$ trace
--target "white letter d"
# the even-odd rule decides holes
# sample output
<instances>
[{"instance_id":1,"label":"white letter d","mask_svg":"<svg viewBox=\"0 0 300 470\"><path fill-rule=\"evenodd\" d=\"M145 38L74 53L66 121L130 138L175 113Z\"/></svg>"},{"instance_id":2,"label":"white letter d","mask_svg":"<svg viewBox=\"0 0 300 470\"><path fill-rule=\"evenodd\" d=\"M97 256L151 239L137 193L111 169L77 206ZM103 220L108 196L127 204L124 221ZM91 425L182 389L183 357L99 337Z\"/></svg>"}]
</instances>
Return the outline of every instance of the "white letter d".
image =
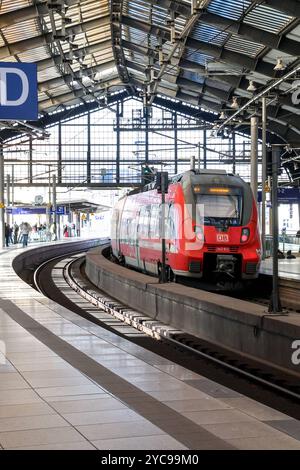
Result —
<instances>
[{"instance_id":1,"label":"white letter d","mask_svg":"<svg viewBox=\"0 0 300 470\"><path fill-rule=\"evenodd\" d=\"M18 69L14 67L9 67L5 68L0 68L0 105L5 106L20 106L25 103L28 97L29 91L29 84L28 79L26 75L23 71ZM22 92L18 99L14 100L8 100L7 93L7 80L8 82L7 75L12 74L18 75L21 80L22 84Z\"/></svg>"}]
</instances>

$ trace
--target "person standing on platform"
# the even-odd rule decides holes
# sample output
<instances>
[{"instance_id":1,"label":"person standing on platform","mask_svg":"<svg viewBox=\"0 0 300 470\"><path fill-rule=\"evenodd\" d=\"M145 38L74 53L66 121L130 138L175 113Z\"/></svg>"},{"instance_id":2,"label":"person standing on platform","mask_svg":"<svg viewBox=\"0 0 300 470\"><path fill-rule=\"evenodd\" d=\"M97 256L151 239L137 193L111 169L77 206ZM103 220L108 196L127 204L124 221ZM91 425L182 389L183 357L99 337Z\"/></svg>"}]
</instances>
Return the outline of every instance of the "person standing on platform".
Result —
<instances>
[{"instance_id":1,"label":"person standing on platform","mask_svg":"<svg viewBox=\"0 0 300 470\"><path fill-rule=\"evenodd\" d=\"M10 225L7 223L5 223L5 241L6 247L9 247L10 235Z\"/></svg>"},{"instance_id":2,"label":"person standing on platform","mask_svg":"<svg viewBox=\"0 0 300 470\"><path fill-rule=\"evenodd\" d=\"M11 226L9 226L9 243L12 244L13 244L13 227Z\"/></svg>"},{"instance_id":3,"label":"person standing on platform","mask_svg":"<svg viewBox=\"0 0 300 470\"><path fill-rule=\"evenodd\" d=\"M22 239L23 247L27 247L28 245L28 240L29 234L31 230L31 226L26 222L22 222L21 227L20 225Z\"/></svg>"},{"instance_id":4,"label":"person standing on platform","mask_svg":"<svg viewBox=\"0 0 300 470\"><path fill-rule=\"evenodd\" d=\"M19 227L15 221L13 228L13 240L14 244L17 244L18 242L19 231Z\"/></svg>"}]
</instances>

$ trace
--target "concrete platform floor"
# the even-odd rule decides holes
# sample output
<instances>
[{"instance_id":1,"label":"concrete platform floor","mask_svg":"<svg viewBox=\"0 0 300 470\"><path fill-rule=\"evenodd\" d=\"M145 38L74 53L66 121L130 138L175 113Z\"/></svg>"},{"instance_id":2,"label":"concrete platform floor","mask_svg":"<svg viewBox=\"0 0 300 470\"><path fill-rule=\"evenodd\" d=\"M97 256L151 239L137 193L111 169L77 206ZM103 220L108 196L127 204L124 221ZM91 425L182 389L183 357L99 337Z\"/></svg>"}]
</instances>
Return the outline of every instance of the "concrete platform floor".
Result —
<instances>
[{"instance_id":1,"label":"concrete platform floor","mask_svg":"<svg viewBox=\"0 0 300 470\"><path fill-rule=\"evenodd\" d=\"M11 249L0 252L0 445L2 449L134 449L166 449L170 450L197 449L300 449L300 422L175 364L81 318L39 294L17 277L11 267L12 259L19 252Z\"/></svg>"},{"instance_id":2,"label":"concrete platform floor","mask_svg":"<svg viewBox=\"0 0 300 470\"><path fill-rule=\"evenodd\" d=\"M300 256L295 259L278 259L279 265L279 277L281 278L295 280L300 280ZM261 262L260 273L265 274L272 275L273 270L272 269L272 258L268 258Z\"/></svg>"}]
</instances>

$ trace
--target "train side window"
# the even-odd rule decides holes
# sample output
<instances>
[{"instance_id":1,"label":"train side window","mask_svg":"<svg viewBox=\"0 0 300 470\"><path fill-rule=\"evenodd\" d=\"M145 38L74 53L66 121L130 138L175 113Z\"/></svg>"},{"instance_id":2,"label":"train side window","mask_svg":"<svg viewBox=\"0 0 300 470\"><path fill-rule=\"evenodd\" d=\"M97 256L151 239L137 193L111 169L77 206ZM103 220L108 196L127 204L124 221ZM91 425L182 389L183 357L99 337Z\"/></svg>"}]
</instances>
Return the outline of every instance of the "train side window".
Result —
<instances>
[{"instance_id":1,"label":"train side window","mask_svg":"<svg viewBox=\"0 0 300 470\"><path fill-rule=\"evenodd\" d=\"M144 236L145 238L149 238L150 234L150 229L151 211L151 206L147 206L146 209L145 213L144 226Z\"/></svg>"},{"instance_id":2,"label":"train side window","mask_svg":"<svg viewBox=\"0 0 300 470\"><path fill-rule=\"evenodd\" d=\"M166 238L174 240L176 238L175 219L176 215L173 203L169 205L167 220L166 229Z\"/></svg>"},{"instance_id":3,"label":"train side window","mask_svg":"<svg viewBox=\"0 0 300 470\"><path fill-rule=\"evenodd\" d=\"M129 244L134 245L136 240L137 219L135 216L136 215L132 212L130 215L130 219L128 227L128 240Z\"/></svg>"},{"instance_id":4,"label":"train side window","mask_svg":"<svg viewBox=\"0 0 300 470\"><path fill-rule=\"evenodd\" d=\"M150 237L151 239L155 239L159 238L159 205L152 205L151 208L150 230Z\"/></svg>"},{"instance_id":5,"label":"train side window","mask_svg":"<svg viewBox=\"0 0 300 470\"><path fill-rule=\"evenodd\" d=\"M144 208L143 206L140 210L138 218L138 236L140 237L142 235L143 231L143 224L144 212Z\"/></svg>"},{"instance_id":6,"label":"train side window","mask_svg":"<svg viewBox=\"0 0 300 470\"><path fill-rule=\"evenodd\" d=\"M139 228L138 233L139 231L139 236L144 238L148 238L149 234L150 218L150 213L149 206L145 206L141 208L139 219Z\"/></svg>"},{"instance_id":7,"label":"train side window","mask_svg":"<svg viewBox=\"0 0 300 470\"><path fill-rule=\"evenodd\" d=\"M126 232L127 222L126 215L124 212L120 222L120 238L123 243L126 239Z\"/></svg>"}]
</instances>

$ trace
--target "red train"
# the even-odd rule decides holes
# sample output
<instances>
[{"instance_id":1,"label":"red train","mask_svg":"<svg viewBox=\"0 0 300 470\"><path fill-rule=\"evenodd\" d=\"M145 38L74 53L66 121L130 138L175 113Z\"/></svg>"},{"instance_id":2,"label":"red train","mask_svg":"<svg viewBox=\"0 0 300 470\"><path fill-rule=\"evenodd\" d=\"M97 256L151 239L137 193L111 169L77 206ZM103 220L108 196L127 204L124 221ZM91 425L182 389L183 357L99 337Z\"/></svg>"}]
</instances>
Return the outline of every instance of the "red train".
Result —
<instances>
[{"instance_id":1,"label":"red train","mask_svg":"<svg viewBox=\"0 0 300 470\"><path fill-rule=\"evenodd\" d=\"M221 170L190 170L171 179L166 197L165 214L166 262L170 277L181 276L199 278L212 281L220 286L227 286L243 280L255 279L258 275L261 255L261 245L257 209L250 186L239 177ZM150 184L141 191L133 191L118 201L113 213L112 228L112 251L114 256L124 264L158 276L161 268L161 249L162 215L161 194Z\"/></svg>"}]
</instances>

